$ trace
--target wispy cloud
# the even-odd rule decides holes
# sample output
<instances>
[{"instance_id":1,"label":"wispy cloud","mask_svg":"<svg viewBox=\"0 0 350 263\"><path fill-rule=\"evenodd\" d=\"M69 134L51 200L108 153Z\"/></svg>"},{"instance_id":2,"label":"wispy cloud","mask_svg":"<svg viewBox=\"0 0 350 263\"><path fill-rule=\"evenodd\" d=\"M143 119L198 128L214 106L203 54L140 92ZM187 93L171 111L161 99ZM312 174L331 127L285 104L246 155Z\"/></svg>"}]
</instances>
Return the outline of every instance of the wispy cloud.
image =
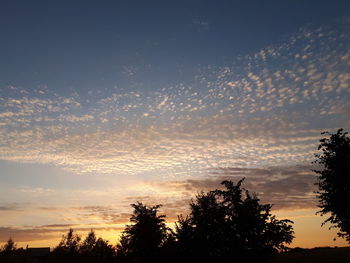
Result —
<instances>
[{"instance_id":1,"label":"wispy cloud","mask_svg":"<svg viewBox=\"0 0 350 263\"><path fill-rule=\"evenodd\" d=\"M18 210L20 209L20 205L17 203L11 203L9 204L1 204L0 207L0 211L9 211Z\"/></svg>"},{"instance_id":2,"label":"wispy cloud","mask_svg":"<svg viewBox=\"0 0 350 263\"><path fill-rule=\"evenodd\" d=\"M97 232L104 231L113 231L116 233L120 232L124 227L113 225L99 225L89 224L85 225L69 224L61 224L59 225L46 225L38 226L16 227L0 227L0 242L5 242L11 237L17 242L24 242L33 241L54 239L55 240L59 239L63 234L66 234L69 228L73 228L76 231L86 233L92 229L93 229Z\"/></svg>"},{"instance_id":3,"label":"wispy cloud","mask_svg":"<svg viewBox=\"0 0 350 263\"><path fill-rule=\"evenodd\" d=\"M156 182L150 183L154 188L154 196L157 196L158 202L164 201L165 207L171 207L180 214L184 211L187 211L189 202L196 194L202 191L208 191L222 188L221 182L224 180L231 180L235 182L245 177L243 187L254 193L255 191L262 202L274 204L274 209L283 209L285 210L316 207L317 200L314 191L316 190L315 186L316 178L310 166L273 166L275 167L257 168L228 167L212 169L209 176L198 178L164 182ZM152 197L143 197L144 200L152 200ZM176 214L170 213L170 217L176 217Z\"/></svg>"},{"instance_id":4,"label":"wispy cloud","mask_svg":"<svg viewBox=\"0 0 350 263\"><path fill-rule=\"evenodd\" d=\"M197 18L192 20L192 25L196 30L200 32L209 30L210 25L208 21L202 20Z\"/></svg>"}]
</instances>

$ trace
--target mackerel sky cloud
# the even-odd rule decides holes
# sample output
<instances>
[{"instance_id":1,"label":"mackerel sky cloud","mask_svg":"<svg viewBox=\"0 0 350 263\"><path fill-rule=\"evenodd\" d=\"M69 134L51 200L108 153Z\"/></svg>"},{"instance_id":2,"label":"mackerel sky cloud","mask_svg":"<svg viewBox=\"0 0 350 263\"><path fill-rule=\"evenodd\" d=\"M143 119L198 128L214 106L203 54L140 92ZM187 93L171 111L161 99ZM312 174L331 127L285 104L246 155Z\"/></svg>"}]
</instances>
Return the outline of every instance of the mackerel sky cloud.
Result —
<instances>
[{"instance_id":1,"label":"mackerel sky cloud","mask_svg":"<svg viewBox=\"0 0 350 263\"><path fill-rule=\"evenodd\" d=\"M0 215L0 242L4 241L11 235L20 242L50 242L71 226L86 232L92 227L110 238L117 238L113 231L119 231L128 220L131 210L130 203L141 201L152 204L161 202L165 213L173 221L188 208L188 202L198 191L216 189L224 179L238 180L246 176L245 187L259 194L262 200L273 204L278 211L298 211L290 217L312 217L316 206L313 166L312 162L322 131L340 129L350 130L350 20L346 12L350 6L339 0L332 9L324 0L313 13L316 0L302 6L287 2L286 7L271 1L271 11L259 8L254 11L243 3L241 10L248 18L239 14L227 0L215 8L207 0L202 6L193 3L188 6L172 4L173 16L163 4L146 6L127 4L116 4L109 8L102 6L96 11L96 4L86 3L82 9L74 4L67 10L67 3L50 8L44 3L28 13L24 12L24 6L5 4L9 14L17 12L22 18L1 30L2 34L14 45L0 44L5 57L0 64ZM153 19L148 16L155 7L161 10ZM132 17L126 17L121 10L133 13ZM175 14L180 13L185 17L180 22ZM23 37L27 29L33 33L27 38ZM47 22L47 26L40 21L41 14ZM59 19L65 13L65 22ZM260 9L266 13L256 13Z\"/></svg>"},{"instance_id":2,"label":"mackerel sky cloud","mask_svg":"<svg viewBox=\"0 0 350 263\"><path fill-rule=\"evenodd\" d=\"M337 28L303 28L284 43L266 47L256 53L238 58L231 66L203 68L191 81L148 91L136 90L121 92L116 87L106 92L84 96L76 92L67 96L57 95L47 86L39 87L33 92L23 88L10 86L2 88L1 107L1 159L11 161L33 163L53 164L78 173L105 173L118 175L137 174L186 176L188 170L200 174L208 168L226 166L253 167L311 162L320 131L349 124L346 117L350 112L350 96L349 92L350 72L349 36L344 34L349 28L349 22L344 22Z\"/></svg>"}]
</instances>

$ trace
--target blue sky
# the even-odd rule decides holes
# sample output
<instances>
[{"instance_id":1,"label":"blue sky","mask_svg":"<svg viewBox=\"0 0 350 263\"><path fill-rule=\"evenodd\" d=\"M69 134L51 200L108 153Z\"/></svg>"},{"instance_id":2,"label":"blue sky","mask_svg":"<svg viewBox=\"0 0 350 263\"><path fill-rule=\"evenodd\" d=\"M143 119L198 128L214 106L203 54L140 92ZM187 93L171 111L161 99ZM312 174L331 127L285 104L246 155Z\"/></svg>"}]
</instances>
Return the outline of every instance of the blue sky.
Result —
<instances>
[{"instance_id":1,"label":"blue sky","mask_svg":"<svg viewBox=\"0 0 350 263\"><path fill-rule=\"evenodd\" d=\"M263 201L273 203L279 214L296 220L296 246L315 246L332 244L333 233L319 227L321 219L314 215L317 203L313 192L315 179L311 169L321 131L342 128L349 130L350 96L350 30L350 3L345 1L105 1L2 1L0 11L0 113L0 242L11 236L22 244L53 244L69 226L75 226L82 231L95 227L104 236L115 240L119 231L128 220L131 202L141 201L151 204L162 202L170 221L187 209L188 200L198 191L213 189L224 179L238 180L245 175L247 188L258 193ZM313 222L312 234L301 231L307 223ZM317 240L307 239L316 233L323 237Z\"/></svg>"},{"instance_id":2,"label":"blue sky","mask_svg":"<svg viewBox=\"0 0 350 263\"><path fill-rule=\"evenodd\" d=\"M286 40L289 34L294 33L301 27L310 24L317 26L340 18L349 13L349 4L345 1L299 1L270 1L266 3L259 1L164 1L105 1L101 4L94 1L37 1L33 2L21 1L3 1L1 11L1 30L2 40L0 46L2 52L1 73L0 80L2 85L12 85L33 88L39 85L47 85L56 91L65 92L73 90L84 91L99 88L107 89L117 85L125 89L136 88L149 89L161 87L184 80L190 80L197 71L199 65L230 65L237 56L253 53L266 46ZM135 75L132 80L127 76L135 71Z\"/></svg>"}]
</instances>

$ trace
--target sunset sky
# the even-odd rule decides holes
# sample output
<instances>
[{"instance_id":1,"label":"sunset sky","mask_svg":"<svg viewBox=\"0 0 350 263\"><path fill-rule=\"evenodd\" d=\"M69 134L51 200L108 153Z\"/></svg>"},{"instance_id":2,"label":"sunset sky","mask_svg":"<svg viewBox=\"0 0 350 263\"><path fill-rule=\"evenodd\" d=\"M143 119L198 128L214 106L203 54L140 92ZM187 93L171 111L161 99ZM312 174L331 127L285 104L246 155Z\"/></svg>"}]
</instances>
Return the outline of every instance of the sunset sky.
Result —
<instances>
[{"instance_id":1,"label":"sunset sky","mask_svg":"<svg viewBox=\"0 0 350 263\"><path fill-rule=\"evenodd\" d=\"M187 214L189 200L199 192L218 188L223 179L238 180L245 176L244 188L257 193L263 202L274 204L273 211L280 219L288 218L294 221L295 239L291 247L347 246L343 239L334 240L336 230L329 231L327 225L321 228L322 217L316 215L317 205L314 168L312 163L322 131L350 130L350 0L271 1L185 0L133 1L40 1L1 0L0 6L0 244L10 237L21 246L55 246L70 226L83 236L92 228L101 236L116 244L120 232L128 221L132 210L130 204L139 201L149 205L162 204L169 223L174 222L179 214Z\"/></svg>"}]
</instances>

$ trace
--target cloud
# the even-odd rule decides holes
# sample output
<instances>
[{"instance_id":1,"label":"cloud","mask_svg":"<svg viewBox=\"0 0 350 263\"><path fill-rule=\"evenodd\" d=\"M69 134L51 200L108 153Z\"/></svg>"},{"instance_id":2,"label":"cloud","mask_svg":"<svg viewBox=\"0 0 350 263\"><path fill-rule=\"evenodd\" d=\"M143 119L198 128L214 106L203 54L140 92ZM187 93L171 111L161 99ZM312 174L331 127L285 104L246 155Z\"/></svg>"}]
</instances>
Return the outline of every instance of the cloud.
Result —
<instances>
[{"instance_id":1,"label":"cloud","mask_svg":"<svg viewBox=\"0 0 350 263\"><path fill-rule=\"evenodd\" d=\"M0 212L3 211L11 211L18 210L20 209L20 205L17 203L13 203L9 204L6 204L0 205Z\"/></svg>"},{"instance_id":2,"label":"cloud","mask_svg":"<svg viewBox=\"0 0 350 263\"><path fill-rule=\"evenodd\" d=\"M46 229L25 229L6 227L0 227L0 242L4 242L7 241L10 237L14 239L16 242L19 241L26 241L41 240L45 240L56 237L56 236Z\"/></svg>"},{"instance_id":3,"label":"cloud","mask_svg":"<svg viewBox=\"0 0 350 263\"><path fill-rule=\"evenodd\" d=\"M55 191L54 189L53 189L38 187L34 188L20 188L19 191L24 193L27 194L35 194L42 196L46 195L50 195L56 192Z\"/></svg>"},{"instance_id":4,"label":"cloud","mask_svg":"<svg viewBox=\"0 0 350 263\"><path fill-rule=\"evenodd\" d=\"M186 210L188 209L189 200L194 197L196 193L203 191L205 192L222 188L221 182L224 180L232 180L234 183L243 178L246 178L242 186L252 192L257 193L262 202L274 204L274 209L292 210L295 209L316 207L317 203L316 197L314 191L316 190L315 186L316 178L311 166L274 166L276 167L256 168L226 167L213 169L209 170L211 175L198 179L191 179L158 183L153 184L154 188L159 188L159 192L169 193L169 196L175 196L175 201L172 206L178 208L177 211ZM184 196L181 200L176 200L176 196ZM170 206L167 202L166 206Z\"/></svg>"},{"instance_id":5,"label":"cloud","mask_svg":"<svg viewBox=\"0 0 350 263\"><path fill-rule=\"evenodd\" d=\"M159 89L126 91L116 88L109 91L101 91L80 95L76 93L65 96L55 94L47 87L33 92L12 86L0 89L0 159L15 162L51 164L56 165L79 174L94 173L100 174L179 177L203 175L206 169L225 166L256 167L268 167L274 165L311 163L321 131L341 127L350 128L347 117L350 112L349 102L350 66L348 62L350 40L346 30L350 26L345 23L337 28L302 29L283 44L266 47L256 53L237 58L230 66L203 68L189 83L179 83ZM199 25L208 25L202 21L195 21Z\"/></svg>"},{"instance_id":6,"label":"cloud","mask_svg":"<svg viewBox=\"0 0 350 263\"><path fill-rule=\"evenodd\" d=\"M192 26L199 32L205 31L209 30L210 25L208 21L203 20L196 18L198 19L193 19L192 22Z\"/></svg>"},{"instance_id":7,"label":"cloud","mask_svg":"<svg viewBox=\"0 0 350 263\"><path fill-rule=\"evenodd\" d=\"M79 210L78 212L78 216L88 220L90 219L94 219L98 218L98 221L103 222L110 224L124 224L129 221L129 220L131 216L131 208L129 209L130 211L129 213L123 212L124 209L122 209L119 207L106 206L98 205L95 205L91 206L86 206L75 208L73 208Z\"/></svg>"},{"instance_id":8,"label":"cloud","mask_svg":"<svg viewBox=\"0 0 350 263\"><path fill-rule=\"evenodd\" d=\"M84 225L70 224L62 224L58 225L46 225L38 226L16 227L0 227L0 242L6 242L10 237L16 242L40 241L41 240L54 240L60 238L64 234L66 234L69 229L72 228L76 231L81 232L87 233L92 229L97 232L102 231L114 231L119 232L124 228L119 226L113 225L98 225L88 224Z\"/></svg>"},{"instance_id":9,"label":"cloud","mask_svg":"<svg viewBox=\"0 0 350 263\"><path fill-rule=\"evenodd\" d=\"M76 230L84 233L92 229L99 231L115 231L119 233L129 221L132 211L131 203L141 202L148 205L163 204L160 213L166 215L167 222L171 223L176 221L178 215L189 213L189 202L201 191L207 191L222 188L221 182L226 179L236 182L245 176L243 187L252 192L256 192L262 203L272 203L274 210L314 209L318 203L315 197L315 175L311 170L315 167L309 166L293 165L295 166L274 166L262 168L248 168L227 166L223 167L209 168L205 175L185 179L163 180L147 180L135 182L126 188L123 196L112 195L106 190L100 190L105 193L100 200L98 191L71 191L66 200L74 199L74 202L65 202L65 206L52 204L48 206L43 206L42 202L27 204L3 204L1 209L9 218L8 225L0 229L0 240L5 241L11 236L17 241L46 240L60 237L71 227ZM48 222L34 227L29 225L19 227L12 225L18 223L10 218L26 217L33 214L41 222ZM77 201L87 205L75 205ZM76 199L76 195L82 198ZM93 196L93 199L86 198Z\"/></svg>"},{"instance_id":10,"label":"cloud","mask_svg":"<svg viewBox=\"0 0 350 263\"><path fill-rule=\"evenodd\" d=\"M217 169L219 170L213 173L219 176L225 176L236 181L240 178L245 177L247 178L245 184L247 189L257 192L264 201L274 204L276 208L281 209L309 208L316 206L315 188L316 178L315 173L311 171L313 167L309 165L310 166L292 166L270 167L262 169L257 169L225 168Z\"/></svg>"}]
</instances>

